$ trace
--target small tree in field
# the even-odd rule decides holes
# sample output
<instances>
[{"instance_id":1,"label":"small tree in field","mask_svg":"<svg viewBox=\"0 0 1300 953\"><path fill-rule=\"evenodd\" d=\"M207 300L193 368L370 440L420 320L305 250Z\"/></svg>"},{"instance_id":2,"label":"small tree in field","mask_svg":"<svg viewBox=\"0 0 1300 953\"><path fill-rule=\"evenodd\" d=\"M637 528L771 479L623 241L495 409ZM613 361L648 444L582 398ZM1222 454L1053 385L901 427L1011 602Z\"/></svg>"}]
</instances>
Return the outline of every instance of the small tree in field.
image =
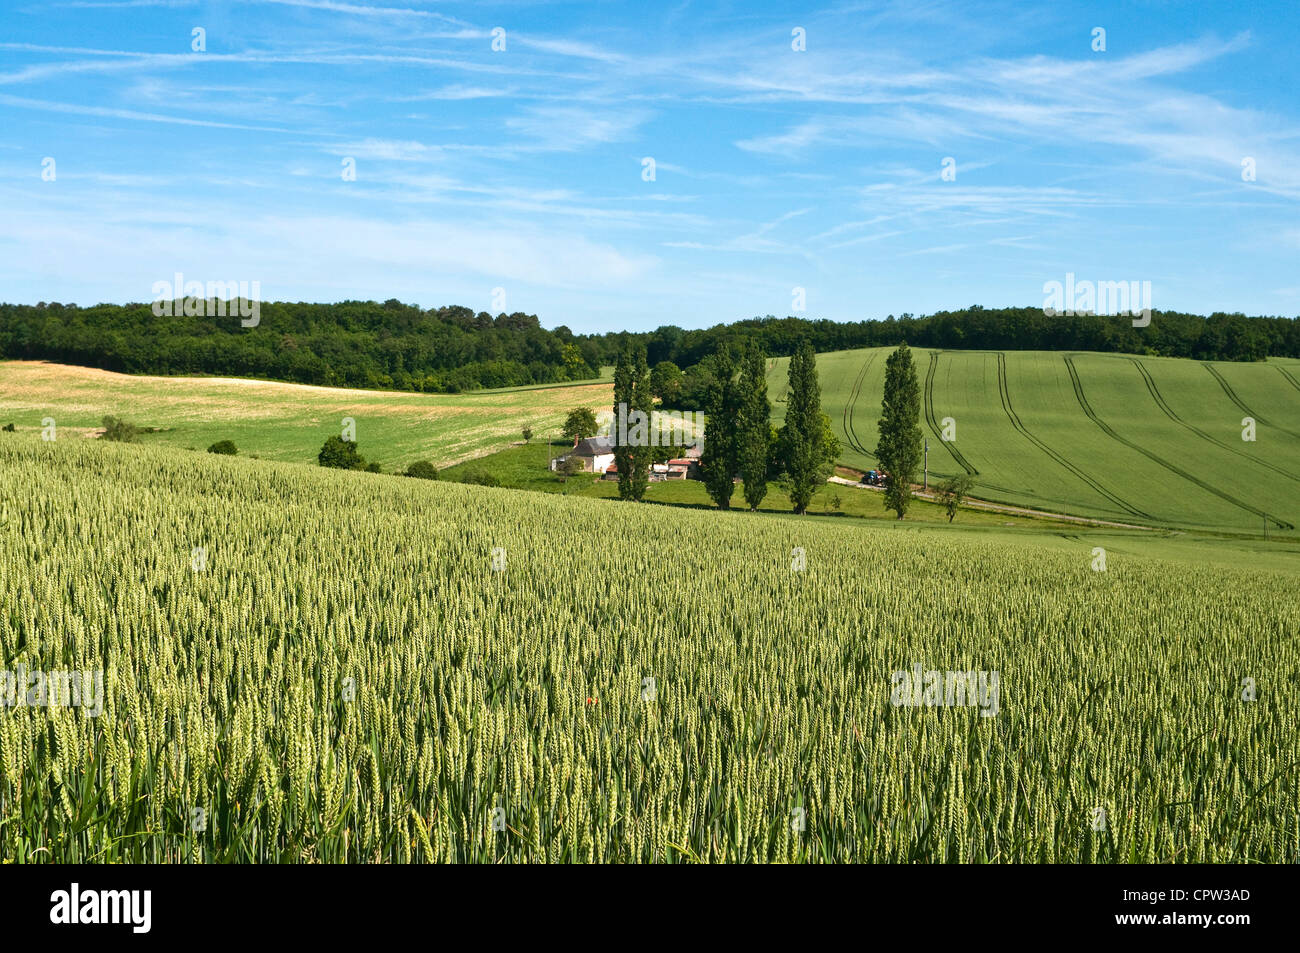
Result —
<instances>
[{"instance_id":1,"label":"small tree in field","mask_svg":"<svg viewBox=\"0 0 1300 953\"><path fill-rule=\"evenodd\" d=\"M953 521L958 510L969 491L973 482L969 474L963 474L944 481L938 489L939 502L944 506L949 522Z\"/></svg>"},{"instance_id":2,"label":"small tree in field","mask_svg":"<svg viewBox=\"0 0 1300 953\"><path fill-rule=\"evenodd\" d=\"M597 433L598 427L594 412L589 408L581 407L572 409L567 418L562 431L563 436L570 439L581 439L593 436Z\"/></svg>"},{"instance_id":3,"label":"small tree in field","mask_svg":"<svg viewBox=\"0 0 1300 953\"><path fill-rule=\"evenodd\" d=\"M345 441L339 436L332 436L327 439L318 455L318 464L323 467L354 470L360 470L365 469L366 464L364 459L357 453L355 442Z\"/></svg>"},{"instance_id":4,"label":"small tree in field","mask_svg":"<svg viewBox=\"0 0 1300 953\"><path fill-rule=\"evenodd\" d=\"M236 446L232 440L222 440L212 444L207 450L208 453L227 455L237 455L238 451Z\"/></svg>"},{"instance_id":5,"label":"small tree in field","mask_svg":"<svg viewBox=\"0 0 1300 953\"><path fill-rule=\"evenodd\" d=\"M521 432L524 440L526 444L530 441L533 434L532 428L528 427L524 427Z\"/></svg>"}]
</instances>

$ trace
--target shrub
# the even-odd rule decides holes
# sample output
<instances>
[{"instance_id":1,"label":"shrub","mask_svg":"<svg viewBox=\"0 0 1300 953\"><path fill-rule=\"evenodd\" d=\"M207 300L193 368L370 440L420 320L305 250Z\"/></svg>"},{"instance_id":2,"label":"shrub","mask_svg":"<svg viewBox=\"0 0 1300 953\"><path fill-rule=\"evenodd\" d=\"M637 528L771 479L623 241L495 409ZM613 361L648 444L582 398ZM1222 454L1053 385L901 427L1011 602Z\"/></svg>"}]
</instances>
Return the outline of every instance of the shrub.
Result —
<instances>
[{"instance_id":1,"label":"shrub","mask_svg":"<svg viewBox=\"0 0 1300 953\"><path fill-rule=\"evenodd\" d=\"M236 445L230 440L222 440L212 444L207 450L208 453L227 455L237 455L238 451Z\"/></svg>"},{"instance_id":2,"label":"shrub","mask_svg":"<svg viewBox=\"0 0 1300 953\"><path fill-rule=\"evenodd\" d=\"M475 468L464 471L458 479L459 483L493 487L497 487L501 485L499 478L491 472L482 468Z\"/></svg>"},{"instance_id":3,"label":"shrub","mask_svg":"<svg viewBox=\"0 0 1300 953\"><path fill-rule=\"evenodd\" d=\"M104 430L103 439L121 442L133 442L138 439L139 428L117 417L109 415L102 419Z\"/></svg>"},{"instance_id":4,"label":"shrub","mask_svg":"<svg viewBox=\"0 0 1300 953\"><path fill-rule=\"evenodd\" d=\"M405 476L422 479L438 480L439 476L437 469L428 461L418 461L409 465L405 472Z\"/></svg>"},{"instance_id":5,"label":"shrub","mask_svg":"<svg viewBox=\"0 0 1300 953\"><path fill-rule=\"evenodd\" d=\"M381 466L376 462L370 462L364 468L366 472L375 473L381 473Z\"/></svg>"},{"instance_id":6,"label":"shrub","mask_svg":"<svg viewBox=\"0 0 1300 953\"><path fill-rule=\"evenodd\" d=\"M358 454L355 442L345 441L339 436L332 436L327 439L318 455L319 466L340 469L360 470L366 468L365 460Z\"/></svg>"},{"instance_id":7,"label":"shrub","mask_svg":"<svg viewBox=\"0 0 1300 953\"><path fill-rule=\"evenodd\" d=\"M5 432L15 432L16 430L15 424L11 422L7 424L1 429Z\"/></svg>"}]
</instances>

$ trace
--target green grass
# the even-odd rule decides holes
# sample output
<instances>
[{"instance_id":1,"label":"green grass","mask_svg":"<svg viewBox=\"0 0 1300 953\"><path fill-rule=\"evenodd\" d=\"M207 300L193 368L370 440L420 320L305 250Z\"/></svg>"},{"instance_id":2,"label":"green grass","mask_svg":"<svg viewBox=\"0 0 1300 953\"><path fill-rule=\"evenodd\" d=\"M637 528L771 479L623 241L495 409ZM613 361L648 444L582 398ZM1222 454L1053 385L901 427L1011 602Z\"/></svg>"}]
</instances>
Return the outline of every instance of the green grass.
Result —
<instances>
[{"instance_id":1,"label":"green grass","mask_svg":"<svg viewBox=\"0 0 1300 953\"><path fill-rule=\"evenodd\" d=\"M881 492L829 483L818 490L805 517L794 517L788 497L774 482L756 515L747 511L739 484L732 500L734 510L759 521L784 516L808 522L851 526L864 519L902 533L923 527L957 534L1066 549L1102 547L1108 552L1228 567L1241 565L1243 561L1264 562L1275 568L1300 573L1300 540L1275 536L1266 541L1258 536L1172 530L1137 530L1087 525L1046 518L963 508L951 524L943 506L916 498L903 524L884 508ZM564 479L546 469L548 451L557 455L568 445L558 441L549 447L535 440L532 446L517 446L442 471L441 479L453 483L472 471L487 471L497 476L504 488L592 499L618 500L617 482L584 475ZM689 480L649 483L643 505L716 510L702 482ZM831 503L838 496L838 508Z\"/></svg>"},{"instance_id":2,"label":"green grass","mask_svg":"<svg viewBox=\"0 0 1300 953\"><path fill-rule=\"evenodd\" d=\"M967 470L975 474L974 496L993 501L1118 522L1230 534L1262 534L1266 519L1271 534L1300 540L1300 365L1286 359L1246 365L1092 353L914 351L925 400L924 430L929 440L932 481ZM94 432L105 414L116 414L141 427L160 428L143 442L202 450L220 439L233 439L242 454L310 464L327 436L339 433L343 417L355 419L359 451L389 472L423 458L442 468L504 450L490 465L508 468L503 483L553 493L555 482L521 461L534 452L544 468L546 444L573 405L602 409L612 402L609 382L440 395L346 390L244 380L139 377L32 362L4 362L0 364L0 423L15 422L21 432L38 432L43 417L54 417L64 440ZM866 470L873 466L886 348L818 355L824 405L842 439L844 465ZM777 423L784 417L786 360L770 361L769 387ZM651 498L692 506L705 503L699 488L653 489ZM869 516L876 503L841 493L847 514ZM945 416L955 420L958 440L948 444L938 438ZM534 431L533 444L510 456L525 424ZM1240 439L1244 416L1257 420L1257 440ZM920 503L914 515L923 522L940 518Z\"/></svg>"},{"instance_id":3,"label":"green grass","mask_svg":"<svg viewBox=\"0 0 1300 953\"><path fill-rule=\"evenodd\" d=\"M354 418L359 453L391 472L423 458L441 466L506 447L521 439L522 428L529 425L538 437L558 432L569 409L577 405L603 409L612 403L612 386L607 382L532 386L446 395L340 389L241 379L154 377L116 374L99 370L34 362L0 362L0 424L14 422L20 432L39 432L42 418L54 417L60 439L78 439L99 427L103 415L118 415L138 426L160 428L161 432L141 436L145 443L203 450L220 439L234 440L241 454L289 462L313 463L326 437L340 434L343 417Z\"/></svg>"},{"instance_id":4,"label":"green grass","mask_svg":"<svg viewBox=\"0 0 1300 953\"><path fill-rule=\"evenodd\" d=\"M993 501L1122 522L1237 533L1263 533L1266 514L1270 533L1295 538L1300 521L1300 362L1283 360L1247 365L1095 353L940 351L919 348L913 352L924 397L923 430L929 442L931 479L969 471L975 475L974 496ZM862 469L873 468L886 348L818 354L823 404L844 444L843 463ZM777 418L783 418L787 360L770 361L769 386ZM1257 419L1257 441L1243 442L1241 421L1248 411ZM957 440L949 444L940 439L944 417L955 420Z\"/></svg>"}]
</instances>

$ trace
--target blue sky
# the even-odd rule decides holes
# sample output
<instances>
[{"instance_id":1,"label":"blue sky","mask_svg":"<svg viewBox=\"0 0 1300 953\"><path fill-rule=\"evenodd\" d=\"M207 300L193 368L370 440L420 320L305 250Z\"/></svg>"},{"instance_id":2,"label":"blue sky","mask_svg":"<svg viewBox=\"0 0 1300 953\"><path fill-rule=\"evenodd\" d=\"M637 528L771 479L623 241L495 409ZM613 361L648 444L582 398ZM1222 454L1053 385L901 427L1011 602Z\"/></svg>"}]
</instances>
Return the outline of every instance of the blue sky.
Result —
<instances>
[{"instance_id":1,"label":"blue sky","mask_svg":"<svg viewBox=\"0 0 1300 953\"><path fill-rule=\"evenodd\" d=\"M432 3L421 0L79 0L9 0L0 17L0 301L149 301L160 279L259 281L265 300L399 299L427 306L455 303L494 312L493 289L505 289L505 306L581 332L704 325L770 313L851 320L966 306L1041 305L1045 281L1151 280L1155 308L1300 315L1300 3L1043 3L851 2L809 7L777 3ZM192 51L194 27L204 29L205 51ZM1093 50L1095 27L1105 29L1105 52ZM1245 158L1254 159L1255 181L1242 180ZM505 50L492 50L496 27L505 30ZM806 36L806 50L791 49L796 27ZM644 158L655 159L655 180L643 178ZM355 182L342 177L346 159L355 160ZM940 175L951 156L956 178Z\"/></svg>"}]
</instances>

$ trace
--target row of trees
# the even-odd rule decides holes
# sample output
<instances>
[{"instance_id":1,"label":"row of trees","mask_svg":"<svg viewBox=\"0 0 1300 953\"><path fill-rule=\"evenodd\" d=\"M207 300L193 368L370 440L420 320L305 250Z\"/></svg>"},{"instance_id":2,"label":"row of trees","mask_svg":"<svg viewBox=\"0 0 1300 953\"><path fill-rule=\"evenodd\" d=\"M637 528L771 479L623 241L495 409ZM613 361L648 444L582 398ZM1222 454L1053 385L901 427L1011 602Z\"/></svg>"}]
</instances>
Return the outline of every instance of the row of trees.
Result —
<instances>
[{"instance_id":1,"label":"row of trees","mask_svg":"<svg viewBox=\"0 0 1300 953\"><path fill-rule=\"evenodd\" d=\"M864 347L896 347L905 341L920 347L1013 350L1090 350L1218 360L1251 361L1270 356L1300 357L1300 319L1217 312L1209 316L1154 310L1148 327L1134 328L1130 317L1095 315L1045 315L1041 307L984 308L974 304L968 308L922 316L909 315L851 322L768 316L692 330L666 325L644 334L617 333L578 342L591 353L593 362L612 363L610 356L631 342L644 343L652 367L668 360L684 370L694 367L724 344L753 346L770 356L791 356L802 341L810 342L818 353Z\"/></svg>"},{"instance_id":2,"label":"row of trees","mask_svg":"<svg viewBox=\"0 0 1300 953\"><path fill-rule=\"evenodd\" d=\"M766 496L768 481L774 481L787 493L795 513L804 514L817 490L832 472L840 450L839 440L832 431L829 419L821 410L814 348L806 341L792 355L788 371L788 394L785 420L779 431L770 424L770 408L766 388L766 355L752 347L742 348L738 362L729 346L723 345L709 367L708 395L705 404L706 421L705 444L701 464L710 498L722 509L729 508L736 475L741 479L744 499L754 511Z\"/></svg>"},{"instance_id":3,"label":"row of trees","mask_svg":"<svg viewBox=\"0 0 1300 953\"><path fill-rule=\"evenodd\" d=\"M669 407L701 405L712 382L705 360L725 345L753 348L769 356L791 356L802 340L821 351L912 343L927 347L1114 351L1213 360L1257 360L1267 356L1300 357L1300 319L1217 313L1210 316L1154 311L1150 326L1135 329L1127 316L1048 316L1039 308L968 309L925 316L854 322L765 317L689 331L669 325L641 334L575 335L564 325L545 331L535 315L475 313L459 305L427 310L391 299L383 303L350 301L333 304L263 302L257 328L242 328L238 318L197 315L154 316L148 304L78 306L54 303L31 306L0 304L0 357L50 360L132 373L252 376L304 383L437 392L589 379L632 347L643 347L651 372L651 389Z\"/></svg>"},{"instance_id":4,"label":"row of trees","mask_svg":"<svg viewBox=\"0 0 1300 953\"><path fill-rule=\"evenodd\" d=\"M86 308L54 302L35 305L0 304L0 357L47 360L132 373L229 375L328 385L438 392L590 379L633 347L645 351L653 391L668 407L701 406L712 384L707 360L725 345L788 357L805 341L819 352L910 343L925 347L997 349L1087 350L1249 362L1269 356L1300 357L1300 319L1219 313L1206 316L1155 310L1148 327L1135 328L1127 316L1045 315L1042 308L967 309L853 322L767 316L691 331L667 324L649 332L576 335L563 325L546 331L535 315L519 313L493 315L458 306L424 309L392 299L382 303L349 301L332 304L261 302L258 326L244 328L236 315L215 316L215 302L207 302L204 315L155 316L149 304L101 304Z\"/></svg>"},{"instance_id":5,"label":"row of trees","mask_svg":"<svg viewBox=\"0 0 1300 953\"><path fill-rule=\"evenodd\" d=\"M729 509L739 477L745 503L755 511L767 495L769 481L776 480L786 490L796 513L805 513L814 493L832 471L841 447L821 409L814 349L806 342L791 359L786 420L780 430L773 429L766 382L766 357L758 349L722 347L709 361L707 384L701 404L707 418L700 467L708 495L719 508ZM626 348L617 361L614 380L615 427L638 411L648 424L656 396L667 402L648 366L645 348L637 343ZM621 498L640 501L644 494L656 449L635 440L617 441L614 449Z\"/></svg>"},{"instance_id":6,"label":"row of trees","mask_svg":"<svg viewBox=\"0 0 1300 953\"><path fill-rule=\"evenodd\" d=\"M331 304L265 302L261 306L258 326L242 327L238 314L217 315L215 301L205 305L205 315L155 316L149 304L78 306L57 304L34 306L0 304L0 358L40 359L129 373L243 376L321 385L441 392L590 379L597 376L598 364L589 363L583 343L566 328L543 329L535 315L517 314L492 316L457 307L424 310L392 300L384 303L351 301ZM595 346L585 343L586 350L597 360Z\"/></svg>"}]
</instances>

